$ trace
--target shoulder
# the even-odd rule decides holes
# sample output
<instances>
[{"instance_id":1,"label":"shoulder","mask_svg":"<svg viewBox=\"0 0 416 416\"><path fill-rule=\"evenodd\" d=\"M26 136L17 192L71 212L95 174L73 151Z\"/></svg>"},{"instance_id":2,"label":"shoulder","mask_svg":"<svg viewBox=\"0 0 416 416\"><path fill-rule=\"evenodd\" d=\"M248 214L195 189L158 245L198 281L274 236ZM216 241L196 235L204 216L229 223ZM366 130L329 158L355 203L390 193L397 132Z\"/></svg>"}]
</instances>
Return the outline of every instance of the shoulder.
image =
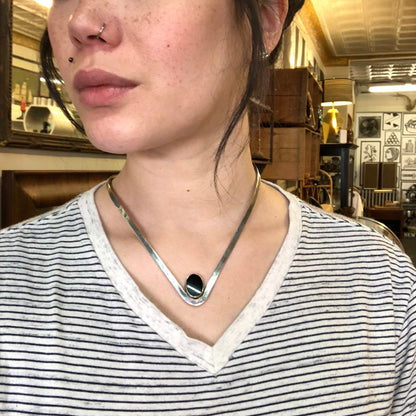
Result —
<instances>
[{"instance_id":1,"label":"shoulder","mask_svg":"<svg viewBox=\"0 0 416 416\"><path fill-rule=\"evenodd\" d=\"M69 227L75 223L73 222L82 220L79 210L78 204L79 196L65 204L37 217L34 217L20 223L11 226L0 231L0 241L5 239L24 238L34 238L50 233L60 233L64 228Z\"/></svg>"},{"instance_id":2,"label":"shoulder","mask_svg":"<svg viewBox=\"0 0 416 416\"><path fill-rule=\"evenodd\" d=\"M393 287L397 285L409 291L416 285L416 271L411 261L401 248L388 238L380 233L350 218L326 212L299 201L301 212L302 231L297 250L299 262L306 267L313 262L319 263L319 270L328 272L333 276L347 276L365 280L370 279L379 283L388 282Z\"/></svg>"},{"instance_id":3,"label":"shoulder","mask_svg":"<svg viewBox=\"0 0 416 416\"><path fill-rule=\"evenodd\" d=\"M290 229L296 229L297 244L296 249L297 254L302 254L301 258L322 255L322 261L326 258L342 263L358 261L375 262L381 257L388 258L392 261L399 261L412 266L410 261L402 249L391 240L379 232L366 226L351 218L341 215L331 213L310 205L296 196L281 189L276 185L267 183L283 194L289 202Z\"/></svg>"},{"instance_id":4,"label":"shoulder","mask_svg":"<svg viewBox=\"0 0 416 416\"><path fill-rule=\"evenodd\" d=\"M318 236L323 241L332 241L341 244L346 243L350 244L352 241L369 246L373 244L380 245L383 247L390 247L396 250L401 250L390 239L377 231L365 225L354 219L341 215L335 213L331 213L310 205L301 200L297 200L300 206L302 226L304 236ZM364 244L367 240L368 244Z\"/></svg>"},{"instance_id":5,"label":"shoulder","mask_svg":"<svg viewBox=\"0 0 416 416\"><path fill-rule=\"evenodd\" d=\"M84 196L80 196L66 204L51 211L45 214L1 230L0 235L0 267L4 270L8 267L16 268L23 262L33 265L37 262L46 262L63 255L62 253L74 252L88 240L88 236L85 230L84 220L79 208L79 199Z\"/></svg>"}]
</instances>

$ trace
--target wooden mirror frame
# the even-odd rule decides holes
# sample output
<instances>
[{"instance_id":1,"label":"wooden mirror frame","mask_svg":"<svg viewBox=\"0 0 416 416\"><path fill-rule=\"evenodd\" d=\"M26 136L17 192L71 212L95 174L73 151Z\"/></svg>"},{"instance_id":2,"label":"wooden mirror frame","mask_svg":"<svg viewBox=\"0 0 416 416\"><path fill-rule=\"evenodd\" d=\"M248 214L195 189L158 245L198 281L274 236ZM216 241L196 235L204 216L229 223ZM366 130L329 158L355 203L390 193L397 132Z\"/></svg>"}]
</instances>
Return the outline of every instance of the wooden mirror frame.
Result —
<instances>
[{"instance_id":1,"label":"wooden mirror frame","mask_svg":"<svg viewBox=\"0 0 416 416\"><path fill-rule=\"evenodd\" d=\"M32 149L62 151L90 153L102 153L101 151L92 146L88 140L84 138L62 136L21 131L12 129L11 116L11 111L12 97L11 90L12 56L13 0L0 0L0 102L0 147L8 147Z\"/></svg>"}]
</instances>

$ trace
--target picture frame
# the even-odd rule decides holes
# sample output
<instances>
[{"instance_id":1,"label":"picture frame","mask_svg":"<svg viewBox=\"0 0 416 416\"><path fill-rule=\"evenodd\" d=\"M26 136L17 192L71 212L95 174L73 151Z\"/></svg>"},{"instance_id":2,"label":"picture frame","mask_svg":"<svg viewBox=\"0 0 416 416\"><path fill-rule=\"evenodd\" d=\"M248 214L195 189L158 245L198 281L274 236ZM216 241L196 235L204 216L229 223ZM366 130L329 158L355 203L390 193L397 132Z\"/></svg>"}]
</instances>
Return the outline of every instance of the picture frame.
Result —
<instances>
[{"instance_id":1,"label":"picture frame","mask_svg":"<svg viewBox=\"0 0 416 416\"><path fill-rule=\"evenodd\" d=\"M401 157L401 147L399 146L394 146L384 145L383 148L383 154L382 161L385 162L393 162L400 163Z\"/></svg>"},{"instance_id":2,"label":"picture frame","mask_svg":"<svg viewBox=\"0 0 416 416\"><path fill-rule=\"evenodd\" d=\"M410 183L415 184L416 182L416 170L409 170L405 172L402 171L401 176L402 183Z\"/></svg>"},{"instance_id":3,"label":"picture frame","mask_svg":"<svg viewBox=\"0 0 416 416\"><path fill-rule=\"evenodd\" d=\"M416 154L402 154L401 165L402 165L402 169L403 171L408 170L416 170Z\"/></svg>"},{"instance_id":4,"label":"picture frame","mask_svg":"<svg viewBox=\"0 0 416 416\"><path fill-rule=\"evenodd\" d=\"M381 138L382 126L382 113L373 113L369 114L359 113L357 115L357 124L358 138L368 138L374 139Z\"/></svg>"},{"instance_id":5,"label":"picture frame","mask_svg":"<svg viewBox=\"0 0 416 416\"><path fill-rule=\"evenodd\" d=\"M400 112L385 112L387 113L383 113L383 130L386 131L401 131L402 127L402 113Z\"/></svg>"},{"instance_id":6,"label":"picture frame","mask_svg":"<svg viewBox=\"0 0 416 416\"><path fill-rule=\"evenodd\" d=\"M401 131L395 130L388 130L383 132L384 134L384 145L387 146L399 146L401 145L402 137Z\"/></svg>"},{"instance_id":7,"label":"picture frame","mask_svg":"<svg viewBox=\"0 0 416 416\"><path fill-rule=\"evenodd\" d=\"M403 125L402 134L406 136L410 135L412 136L416 136L416 113L404 113L403 116Z\"/></svg>"},{"instance_id":8,"label":"picture frame","mask_svg":"<svg viewBox=\"0 0 416 416\"><path fill-rule=\"evenodd\" d=\"M402 141L402 155L416 155L416 139L415 137L407 136L409 137L404 137Z\"/></svg>"},{"instance_id":9,"label":"picture frame","mask_svg":"<svg viewBox=\"0 0 416 416\"><path fill-rule=\"evenodd\" d=\"M360 161L362 166L362 163L373 162L380 162L381 157L380 152L381 154L381 142L379 141L362 140L360 143Z\"/></svg>"}]
</instances>

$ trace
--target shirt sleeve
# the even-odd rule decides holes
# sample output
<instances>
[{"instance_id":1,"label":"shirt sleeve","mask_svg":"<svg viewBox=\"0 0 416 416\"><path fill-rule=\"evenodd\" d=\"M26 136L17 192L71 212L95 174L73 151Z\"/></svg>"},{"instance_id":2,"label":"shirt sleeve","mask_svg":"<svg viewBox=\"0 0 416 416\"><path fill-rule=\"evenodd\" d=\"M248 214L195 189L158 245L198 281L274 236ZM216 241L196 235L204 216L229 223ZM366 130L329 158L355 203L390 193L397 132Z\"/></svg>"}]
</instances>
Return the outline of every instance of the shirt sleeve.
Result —
<instances>
[{"instance_id":1,"label":"shirt sleeve","mask_svg":"<svg viewBox=\"0 0 416 416\"><path fill-rule=\"evenodd\" d=\"M416 283L413 283L408 297L405 318L403 322L397 346L396 361L396 381L395 392L391 414L393 416L412 416L416 415ZM414 282L414 269L409 267L405 273L412 276Z\"/></svg>"}]
</instances>

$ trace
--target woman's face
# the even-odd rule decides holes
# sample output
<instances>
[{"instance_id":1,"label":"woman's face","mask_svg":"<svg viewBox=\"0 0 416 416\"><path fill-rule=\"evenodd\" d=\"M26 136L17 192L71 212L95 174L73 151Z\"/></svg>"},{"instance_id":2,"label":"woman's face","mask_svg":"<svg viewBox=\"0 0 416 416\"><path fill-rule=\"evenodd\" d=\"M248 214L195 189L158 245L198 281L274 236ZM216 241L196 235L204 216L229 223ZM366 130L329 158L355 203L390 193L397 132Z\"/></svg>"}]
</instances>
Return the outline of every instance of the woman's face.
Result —
<instances>
[{"instance_id":1,"label":"woman's face","mask_svg":"<svg viewBox=\"0 0 416 416\"><path fill-rule=\"evenodd\" d=\"M76 107L92 144L103 150L116 153L124 153L169 148L180 149L179 143L186 143L191 153L201 150L215 139L220 140L230 116L230 112L238 101L243 90L250 51L244 52L242 31L235 21L233 0L107 0L54 0L48 19L48 31L57 65L65 82L67 91ZM105 26L100 39L96 36L105 22Z\"/></svg>"}]
</instances>

